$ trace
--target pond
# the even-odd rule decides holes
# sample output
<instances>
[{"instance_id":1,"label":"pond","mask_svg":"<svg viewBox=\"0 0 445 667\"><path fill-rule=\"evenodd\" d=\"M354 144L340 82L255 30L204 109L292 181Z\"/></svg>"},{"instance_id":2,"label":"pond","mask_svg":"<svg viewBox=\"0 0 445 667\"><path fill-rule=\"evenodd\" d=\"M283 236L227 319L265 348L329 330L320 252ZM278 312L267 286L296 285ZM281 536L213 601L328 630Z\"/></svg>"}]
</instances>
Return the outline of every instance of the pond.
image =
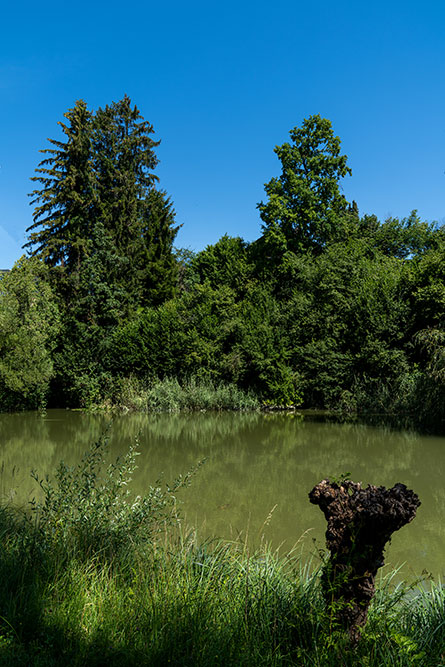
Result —
<instances>
[{"instance_id":1,"label":"pond","mask_svg":"<svg viewBox=\"0 0 445 667\"><path fill-rule=\"evenodd\" d=\"M114 417L110 429L110 454L114 458L125 453L129 445L139 434L140 454L133 482L134 491L141 494L163 474L165 481L170 482L205 458L190 487L181 491L182 512L188 525L195 526L201 539L211 536L247 540L252 547L264 539L283 552L289 550L298 540L307 555L324 547L325 520L319 509L308 502L308 491L325 476L338 477L347 471L355 481L390 486L401 481L418 494L422 503L415 520L395 534L387 553L387 563L394 566L404 563L403 575L410 579L425 571L437 577L444 575L445 517L445 438L355 424L324 423L299 414L227 413L149 415L130 414ZM65 410L50 410L43 417L36 413L0 414L0 495L23 505L39 491L29 472L34 468L41 476L54 473L61 458L69 465L77 463L85 449L100 437L111 421L109 416Z\"/></svg>"}]
</instances>

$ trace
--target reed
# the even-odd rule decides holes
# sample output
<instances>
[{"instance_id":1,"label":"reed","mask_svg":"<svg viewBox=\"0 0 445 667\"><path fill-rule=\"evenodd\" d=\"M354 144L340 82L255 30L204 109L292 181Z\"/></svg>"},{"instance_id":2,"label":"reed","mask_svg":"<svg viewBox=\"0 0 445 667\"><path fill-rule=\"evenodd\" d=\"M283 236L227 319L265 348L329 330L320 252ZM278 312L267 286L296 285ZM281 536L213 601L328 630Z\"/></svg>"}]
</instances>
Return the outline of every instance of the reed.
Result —
<instances>
[{"instance_id":1,"label":"reed","mask_svg":"<svg viewBox=\"0 0 445 667\"><path fill-rule=\"evenodd\" d=\"M258 399L250 392L245 392L234 384L230 383L216 383L210 380L205 380L192 377L181 383L175 378L166 378L144 382L134 377L120 379L119 387L113 403L122 409L151 412L164 412L226 410L248 410L257 409L260 405Z\"/></svg>"}]
</instances>

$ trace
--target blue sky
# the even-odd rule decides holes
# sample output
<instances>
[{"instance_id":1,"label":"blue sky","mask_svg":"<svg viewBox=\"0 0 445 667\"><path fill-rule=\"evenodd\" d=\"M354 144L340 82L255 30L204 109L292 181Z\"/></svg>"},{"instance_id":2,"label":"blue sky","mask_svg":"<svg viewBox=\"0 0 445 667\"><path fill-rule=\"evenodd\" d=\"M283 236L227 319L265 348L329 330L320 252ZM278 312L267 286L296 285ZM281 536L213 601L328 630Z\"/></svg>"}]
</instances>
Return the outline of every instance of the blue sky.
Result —
<instances>
[{"instance_id":1,"label":"blue sky","mask_svg":"<svg viewBox=\"0 0 445 667\"><path fill-rule=\"evenodd\" d=\"M178 222L183 224L176 245L197 250L217 241L225 232L252 240L259 236L261 227L256 205L264 196L263 184L281 171L273 147L286 141L290 129L315 112L330 119L354 174L342 183L347 198L356 200L362 213L375 213L382 220L389 215L404 217L415 207L423 219L445 221L445 2L377 1L372 3L283 0L273 2L228 0L221 4L206 2L98 2L81 0L75 3L37 2L4 3L0 35L0 268L9 268L18 257L33 215L27 194L33 188L30 180L48 138L58 137L58 122L77 99L83 98L92 110L128 95L155 128L160 163L156 171L174 203Z\"/></svg>"}]
</instances>

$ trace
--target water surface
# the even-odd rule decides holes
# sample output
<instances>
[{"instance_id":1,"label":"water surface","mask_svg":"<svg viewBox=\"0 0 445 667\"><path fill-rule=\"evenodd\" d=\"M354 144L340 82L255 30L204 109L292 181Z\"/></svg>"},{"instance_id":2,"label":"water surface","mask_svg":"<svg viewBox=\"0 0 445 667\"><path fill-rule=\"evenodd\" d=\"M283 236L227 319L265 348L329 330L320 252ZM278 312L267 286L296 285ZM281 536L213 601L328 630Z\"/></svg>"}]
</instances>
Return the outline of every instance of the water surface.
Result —
<instances>
[{"instance_id":1,"label":"water surface","mask_svg":"<svg viewBox=\"0 0 445 667\"><path fill-rule=\"evenodd\" d=\"M114 417L110 433L110 456L124 455L129 443L139 434L141 452L133 482L134 492L141 493L161 476L170 482L201 460L207 459L189 488L182 491L183 511L187 523L197 527L199 536L246 537L253 547L262 537L286 551L302 536L307 553L324 546L325 521L319 509L308 502L308 491L323 478L349 471L354 481L389 486L401 481L418 493L422 503L415 521L395 534L388 550L387 561L391 566L406 562L404 569L405 576L419 575L425 570L436 576L444 574L445 521L445 493L443 483L445 468L445 438L354 424L319 423L295 414L231 413L200 413L196 414L151 415L131 414ZM85 449L102 435L110 421L109 416L65 410L51 410L42 418L38 413L0 414L0 494L22 504L38 492L29 472L35 468L41 476L53 473L61 459L70 464L78 463Z\"/></svg>"}]
</instances>

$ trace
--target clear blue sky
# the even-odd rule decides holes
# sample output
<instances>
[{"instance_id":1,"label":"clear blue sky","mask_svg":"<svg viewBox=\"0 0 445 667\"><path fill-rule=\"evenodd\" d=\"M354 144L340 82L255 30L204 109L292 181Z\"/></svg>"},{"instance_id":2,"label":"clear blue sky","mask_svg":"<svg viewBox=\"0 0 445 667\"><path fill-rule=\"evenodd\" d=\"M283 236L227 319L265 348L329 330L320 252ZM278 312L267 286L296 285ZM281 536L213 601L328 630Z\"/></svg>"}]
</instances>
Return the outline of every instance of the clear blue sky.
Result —
<instances>
[{"instance_id":1,"label":"clear blue sky","mask_svg":"<svg viewBox=\"0 0 445 667\"><path fill-rule=\"evenodd\" d=\"M120 99L126 92L155 128L155 137L163 142L158 149L160 185L172 196L181 228L176 245L199 250L227 233L254 240L261 230L256 204L263 198L263 184L280 171L273 147L287 140L289 130L314 112L330 119L354 174L342 183L347 198L356 200L362 213L376 213L381 220L390 215L405 217L415 207L423 219L443 221L445 217L445 9L444 0L371 2L290 0L261 1L190 2L98 2L94 0L65 3L48 1L4 3L1 14L0 44L0 268L9 268L18 256L33 214L26 194L33 188L30 179L49 138L57 137L63 113L82 97L92 109Z\"/></svg>"}]
</instances>

